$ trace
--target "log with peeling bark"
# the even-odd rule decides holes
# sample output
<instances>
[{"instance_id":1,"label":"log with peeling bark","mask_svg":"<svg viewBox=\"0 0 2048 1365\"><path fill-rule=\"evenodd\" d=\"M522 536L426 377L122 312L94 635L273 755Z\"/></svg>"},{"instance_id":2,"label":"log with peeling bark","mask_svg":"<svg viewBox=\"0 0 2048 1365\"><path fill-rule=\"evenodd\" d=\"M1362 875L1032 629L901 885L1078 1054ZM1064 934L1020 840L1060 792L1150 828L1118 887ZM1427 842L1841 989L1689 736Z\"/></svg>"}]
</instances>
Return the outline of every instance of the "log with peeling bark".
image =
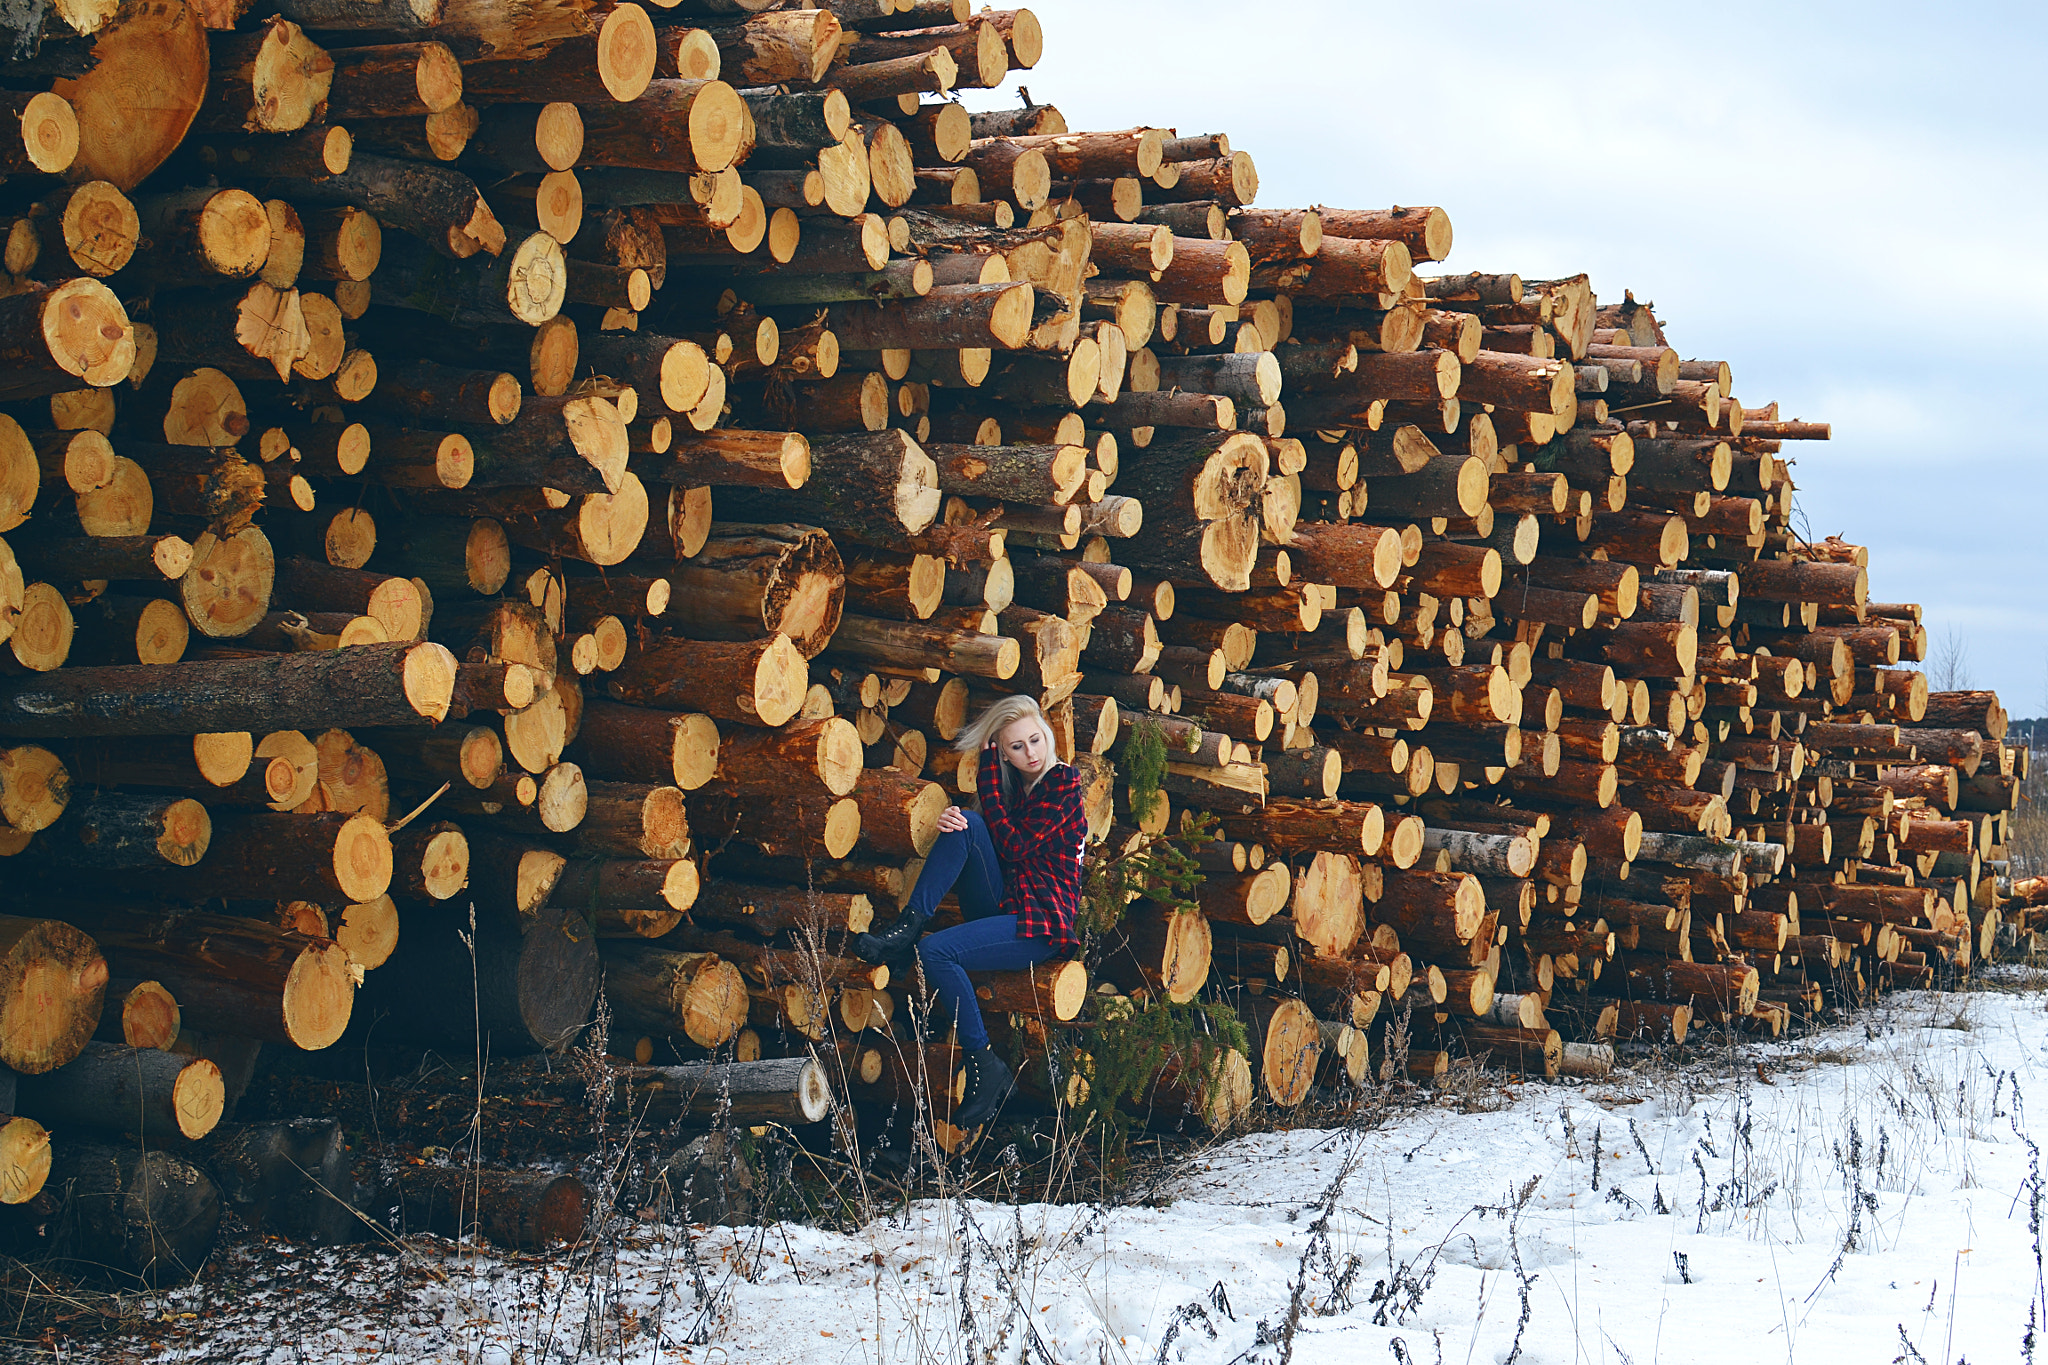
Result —
<instances>
[{"instance_id":1,"label":"log with peeling bark","mask_svg":"<svg viewBox=\"0 0 2048 1365\"><path fill-rule=\"evenodd\" d=\"M604 947L608 998L626 1021L664 1033L677 1033L704 1048L715 1048L730 1041L747 1020L748 1002L745 983L735 965L710 952L683 951L635 943L611 942Z\"/></svg>"},{"instance_id":2,"label":"log with peeling bark","mask_svg":"<svg viewBox=\"0 0 2048 1365\"><path fill-rule=\"evenodd\" d=\"M845 569L829 535L813 527L714 523L712 535L698 553L669 572L675 593L664 619L676 630L704 640L748 640L778 633L787 637L807 659L823 651L840 621Z\"/></svg>"}]
</instances>

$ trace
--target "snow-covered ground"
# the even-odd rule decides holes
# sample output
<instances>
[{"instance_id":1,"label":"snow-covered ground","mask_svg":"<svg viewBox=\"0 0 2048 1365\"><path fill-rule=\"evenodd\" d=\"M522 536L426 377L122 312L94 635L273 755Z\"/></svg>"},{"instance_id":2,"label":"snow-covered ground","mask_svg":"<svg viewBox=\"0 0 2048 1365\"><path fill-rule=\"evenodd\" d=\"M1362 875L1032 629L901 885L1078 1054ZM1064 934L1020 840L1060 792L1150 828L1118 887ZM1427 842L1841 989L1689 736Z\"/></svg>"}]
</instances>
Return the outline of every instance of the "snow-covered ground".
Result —
<instances>
[{"instance_id":1,"label":"snow-covered ground","mask_svg":"<svg viewBox=\"0 0 2048 1365\"><path fill-rule=\"evenodd\" d=\"M579 1318L602 1299L602 1358L652 1362L1190 1362L1436 1362L1918 1361L1985 1365L2031 1358L2030 1328L2048 1330L2038 1229L2047 1201L2027 1105L2048 1109L2048 995L1900 996L1840 1031L1789 1045L1747 1048L1712 1077L1648 1068L1588 1087L1523 1085L1495 1111L1411 1110L1375 1131L1318 1130L1254 1135L1212 1149L1142 1207L929 1201L845 1235L795 1227L697 1230L627 1254L594 1284L570 1285L526 1267L444 1265L445 1280L408 1279L402 1306L353 1323L280 1314L283 1333L229 1345L250 1304L169 1354L285 1361L398 1357L538 1362L591 1350ZM683 1247L691 1246L714 1310L705 1315Z\"/></svg>"}]
</instances>

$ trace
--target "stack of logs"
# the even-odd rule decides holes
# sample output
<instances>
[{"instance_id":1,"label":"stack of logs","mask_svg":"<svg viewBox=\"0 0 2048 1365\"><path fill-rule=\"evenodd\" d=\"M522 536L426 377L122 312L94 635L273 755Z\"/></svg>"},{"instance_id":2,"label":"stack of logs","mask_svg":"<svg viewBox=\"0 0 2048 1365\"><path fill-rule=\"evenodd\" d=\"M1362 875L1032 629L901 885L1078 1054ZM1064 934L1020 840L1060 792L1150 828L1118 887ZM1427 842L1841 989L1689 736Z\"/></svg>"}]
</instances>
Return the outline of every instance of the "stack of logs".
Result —
<instances>
[{"instance_id":1,"label":"stack of logs","mask_svg":"<svg viewBox=\"0 0 2048 1365\"><path fill-rule=\"evenodd\" d=\"M1895 985L1939 986L1997 947L2003 831L2026 765L1989 693L1928 693L1919 608L1871 602L1861 548L1797 538L1784 444L1829 431L1735 399L1726 362L1681 360L1648 305L1598 302L1587 279L1424 273L1451 248L1442 209L1257 209L1254 162L1225 137L1151 128L1074 134L1051 105L970 114L950 92L997 88L1043 46L1029 10L969 12L964 0L649 0L292 0L245 15L234 0L90 6L38 8L9 61L0 389L0 1061L20 1076L0 1134L0 1200L33 1205L53 1169L71 1190L155 1190L157 1226L204 1229L257 1151L314 1160L290 1126L213 1131L265 1056L357 1039L533 1054L579 1041L602 986L628 1092L701 1115L705 1078L749 1121L817 1119L831 1104L931 1103L944 1142L958 1061L889 970L855 960L846 939L896 912L949 802L972 798L976 763L948 742L1001 695L1038 697L1083 773L1098 859L1214 814L1198 913L1133 906L1092 956L978 984L1034 1095L1061 1104L1089 1084L1083 1030L1219 992L1247 1023L1253 1054L1166 1069L1140 1104L1226 1126L1249 1105L1481 1057L1526 1074L1600 1073L1620 1040L1684 1040L1691 1024L1771 1032ZM579 1192L504 1175L484 1216L512 1241L574 1230ZM1151 732L1166 742L1165 799L1134 810L1118 755ZM191 1263L198 1234L119 1242L131 1270Z\"/></svg>"}]
</instances>

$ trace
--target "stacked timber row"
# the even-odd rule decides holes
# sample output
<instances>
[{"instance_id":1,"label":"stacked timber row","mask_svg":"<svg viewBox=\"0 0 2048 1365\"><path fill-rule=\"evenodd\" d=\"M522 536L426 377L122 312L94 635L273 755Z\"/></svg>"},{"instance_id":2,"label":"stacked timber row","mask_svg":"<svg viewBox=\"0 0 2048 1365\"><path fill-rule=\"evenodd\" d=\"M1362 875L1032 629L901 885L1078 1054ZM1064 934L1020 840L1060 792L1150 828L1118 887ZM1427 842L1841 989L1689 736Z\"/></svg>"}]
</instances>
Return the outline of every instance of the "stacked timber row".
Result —
<instances>
[{"instance_id":1,"label":"stacked timber row","mask_svg":"<svg viewBox=\"0 0 2048 1365\"><path fill-rule=\"evenodd\" d=\"M1541 1075L1605 1066L1611 1039L1683 1039L1690 1022L1767 1029L1896 984L1937 985L1996 946L2004 822L2025 769L1993 696L1927 692L1918 608L1871 602L1860 548L1796 538L1784 444L1829 432L1737 400L1726 362L1681 360L1647 305L1599 302L1588 279L1442 272L1452 230L1442 209L1262 209L1253 159L1220 134L1072 130L1050 105L973 115L953 100L1039 60L1036 19L942 0L684 0L676 4L288 0L278 14L175 3L39 12L7 66L5 294L0 307L0 938L39 986L0 1003L0 1060L22 1076L0 1199L30 1200L88 1093L125 1047L206 1060L212 1074L155 1057L150 1102L196 1141L246 1080L256 1044L318 1050L375 1021L379 1041L560 1051L582 1035L602 981L615 1031L650 1061L757 1060L765 1111L816 1118L816 1076L774 1062L821 1052L844 1099L949 1108L958 1059L917 1028L911 985L851 956L848 937L893 914L975 764L948 743L999 695L1038 697L1088 786L1096 858L1214 815L1199 913L1132 910L1089 958L980 984L1017 1046L1061 1061L1055 1101L1089 1080L1066 1023L1110 1028L1148 1004L1221 991L1248 1024L1254 1055L1166 1069L1147 1104L1225 1125L1249 1104L1472 1055ZM1134 810L1117 759L1143 726L1167 740L1166 801ZM511 1181L508 1226L568 1226L571 1194ZM159 96L142 115L123 94L145 76Z\"/></svg>"}]
</instances>

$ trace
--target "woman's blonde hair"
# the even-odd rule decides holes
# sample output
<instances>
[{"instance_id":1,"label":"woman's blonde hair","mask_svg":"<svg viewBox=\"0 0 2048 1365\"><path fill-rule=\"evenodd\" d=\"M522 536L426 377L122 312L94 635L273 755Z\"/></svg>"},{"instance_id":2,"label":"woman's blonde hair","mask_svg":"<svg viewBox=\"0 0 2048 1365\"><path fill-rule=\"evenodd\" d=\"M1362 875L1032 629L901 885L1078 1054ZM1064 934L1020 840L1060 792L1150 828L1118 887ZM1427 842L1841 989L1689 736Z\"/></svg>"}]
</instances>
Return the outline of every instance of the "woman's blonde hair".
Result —
<instances>
[{"instance_id":1,"label":"woman's blonde hair","mask_svg":"<svg viewBox=\"0 0 2048 1365\"><path fill-rule=\"evenodd\" d=\"M1013 695L991 705L959 732L954 742L955 749L964 752L979 752L1006 729L1021 720L1034 720L1044 732L1049 754L1052 758L1045 771L1049 772L1058 764L1056 735L1036 701L1027 696ZM1016 797L1022 777L1012 765L1002 761L999 766L1006 797ZM1027 792L1043 777L1042 773L1022 789Z\"/></svg>"}]
</instances>

